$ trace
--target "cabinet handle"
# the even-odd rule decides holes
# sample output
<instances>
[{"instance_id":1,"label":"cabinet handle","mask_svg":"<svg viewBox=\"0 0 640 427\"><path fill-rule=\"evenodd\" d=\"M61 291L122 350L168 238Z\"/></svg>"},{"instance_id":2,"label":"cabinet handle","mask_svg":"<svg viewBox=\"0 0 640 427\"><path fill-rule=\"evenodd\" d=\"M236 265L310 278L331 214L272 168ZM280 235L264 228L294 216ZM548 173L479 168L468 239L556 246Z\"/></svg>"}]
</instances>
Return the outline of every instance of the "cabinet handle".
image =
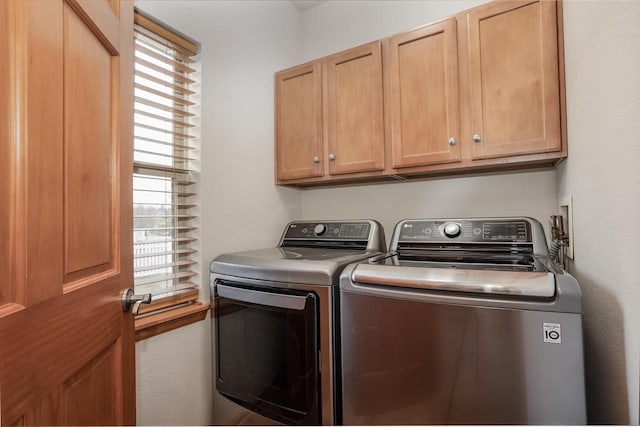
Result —
<instances>
[{"instance_id":1,"label":"cabinet handle","mask_svg":"<svg viewBox=\"0 0 640 427\"><path fill-rule=\"evenodd\" d=\"M473 141L476 143L478 143L482 141L482 136L480 134L477 134L473 135Z\"/></svg>"},{"instance_id":2,"label":"cabinet handle","mask_svg":"<svg viewBox=\"0 0 640 427\"><path fill-rule=\"evenodd\" d=\"M335 158L334 154L329 154L329 157L328 157L330 161L334 161L335 159Z\"/></svg>"},{"instance_id":3,"label":"cabinet handle","mask_svg":"<svg viewBox=\"0 0 640 427\"><path fill-rule=\"evenodd\" d=\"M449 137L448 144L451 146L453 146L457 144L457 142L456 138L452 137L450 139Z\"/></svg>"},{"instance_id":4,"label":"cabinet handle","mask_svg":"<svg viewBox=\"0 0 640 427\"><path fill-rule=\"evenodd\" d=\"M315 164L319 163L319 159L316 155L314 158L313 156L313 163Z\"/></svg>"}]
</instances>

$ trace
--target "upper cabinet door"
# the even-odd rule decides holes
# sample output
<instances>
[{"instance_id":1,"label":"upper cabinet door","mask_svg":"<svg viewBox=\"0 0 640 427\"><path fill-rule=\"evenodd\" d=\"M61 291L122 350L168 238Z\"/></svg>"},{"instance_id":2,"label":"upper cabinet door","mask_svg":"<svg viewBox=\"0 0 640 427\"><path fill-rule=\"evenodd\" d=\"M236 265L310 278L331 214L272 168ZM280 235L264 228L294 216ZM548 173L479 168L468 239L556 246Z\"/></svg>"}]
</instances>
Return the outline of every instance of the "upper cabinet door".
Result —
<instances>
[{"instance_id":1,"label":"upper cabinet door","mask_svg":"<svg viewBox=\"0 0 640 427\"><path fill-rule=\"evenodd\" d=\"M394 36L389 40L388 74L388 91L391 122L391 140L393 159L392 167L398 168L460 161L459 130L459 109L457 43L456 20L452 18L446 21Z\"/></svg>"},{"instance_id":2,"label":"upper cabinet door","mask_svg":"<svg viewBox=\"0 0 640 427\"><path fill-rule=\"evenodd\" d=\"M276 181L316 177L323 176L322 123L322 88L321 61L316 61L276 73L275 77L276 151Z\"/></svg>"},{"instance_id":3,"label":"upper cabinet door","mask_svg":"<svg viewBox=\"0 0 640 427\"><path fill-rule=\"evenodd\" d=\"M325 61L326 117L325 128L328 150L329 173L333 175L338 174L382 170L384 169L384 132L381 42L374 42L330 57Z\"/></svg>"},{"instance_id":4,"label":"upper cabinet door","mask_svg":"<svg viewBox=\"0 0 640 427\"><path fill-rule=\"evenodd\" d=\"M477 159L554 151L561 149L556 2L546 1L511 1L494 3L472 10L469 14L469 61L471 108L471 128L473 144L473 158Z\"/></svg>"}]
</instances>

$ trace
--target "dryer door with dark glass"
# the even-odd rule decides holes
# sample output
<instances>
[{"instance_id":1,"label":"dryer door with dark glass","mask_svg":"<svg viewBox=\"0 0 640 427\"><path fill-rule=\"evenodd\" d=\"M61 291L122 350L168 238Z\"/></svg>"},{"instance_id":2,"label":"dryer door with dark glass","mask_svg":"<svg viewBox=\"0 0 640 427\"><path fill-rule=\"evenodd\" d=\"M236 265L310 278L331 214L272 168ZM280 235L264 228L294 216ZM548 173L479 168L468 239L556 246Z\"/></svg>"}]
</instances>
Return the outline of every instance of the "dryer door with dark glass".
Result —
<instances>
[{"instance_id":1,"label":"dryer door with dark glass","mask_svg":"<svg viewBox=\"0 0 640 427\"><path fill-rule=\"evenodd\" d=\"M248 285L221 281L217 281L215 302L216 318L216 352L217 370L216 387L219 392L252 411L286 424L321 424L320 414L319 346L318 298L313 292Z\"/></svg>"}]
</instances>

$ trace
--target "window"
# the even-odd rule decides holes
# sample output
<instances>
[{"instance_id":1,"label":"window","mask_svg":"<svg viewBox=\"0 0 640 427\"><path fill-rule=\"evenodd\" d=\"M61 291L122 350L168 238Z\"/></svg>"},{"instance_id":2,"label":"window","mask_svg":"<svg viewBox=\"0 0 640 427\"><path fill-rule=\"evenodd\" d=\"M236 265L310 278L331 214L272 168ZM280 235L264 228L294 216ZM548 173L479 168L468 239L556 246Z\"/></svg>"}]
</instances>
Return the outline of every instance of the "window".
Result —
<instances>
[{"instance_id":1,"label":"window","mask_svg":"<svg viewBox=\"0 0 640 427\"><path fill-rule=\"evenodd\" d=\"M137 11L135 17L134 136L133 206L134 216L134 278L136 294L152 293L153 303L140 309L141 314L193 303L197 299L200 285L198 243L198 211L199 144L196 112L198 64L194 58L196 46L193 42L159 24L149 17Z\"/></svg>"}]
</instances>

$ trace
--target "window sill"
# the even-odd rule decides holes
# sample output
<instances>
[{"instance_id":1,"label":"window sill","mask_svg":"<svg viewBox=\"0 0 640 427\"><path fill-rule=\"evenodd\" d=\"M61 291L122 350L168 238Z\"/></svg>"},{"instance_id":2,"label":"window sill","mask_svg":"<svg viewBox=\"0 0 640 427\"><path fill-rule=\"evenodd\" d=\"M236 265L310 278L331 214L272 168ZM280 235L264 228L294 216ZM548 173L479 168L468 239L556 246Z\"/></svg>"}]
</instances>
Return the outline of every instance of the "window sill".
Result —
<instances>
[{"instance_id":1,"label":"window sill","mask_svg":"<svg viewBox=\"0 0 640 427\"><path fill-rule=\"evenodd\" d=\"M135 319L135 332L136 342L194 323L205 319L207 312L211 306L200 302L169 310Z\"/></svg>"}]
</instances>

